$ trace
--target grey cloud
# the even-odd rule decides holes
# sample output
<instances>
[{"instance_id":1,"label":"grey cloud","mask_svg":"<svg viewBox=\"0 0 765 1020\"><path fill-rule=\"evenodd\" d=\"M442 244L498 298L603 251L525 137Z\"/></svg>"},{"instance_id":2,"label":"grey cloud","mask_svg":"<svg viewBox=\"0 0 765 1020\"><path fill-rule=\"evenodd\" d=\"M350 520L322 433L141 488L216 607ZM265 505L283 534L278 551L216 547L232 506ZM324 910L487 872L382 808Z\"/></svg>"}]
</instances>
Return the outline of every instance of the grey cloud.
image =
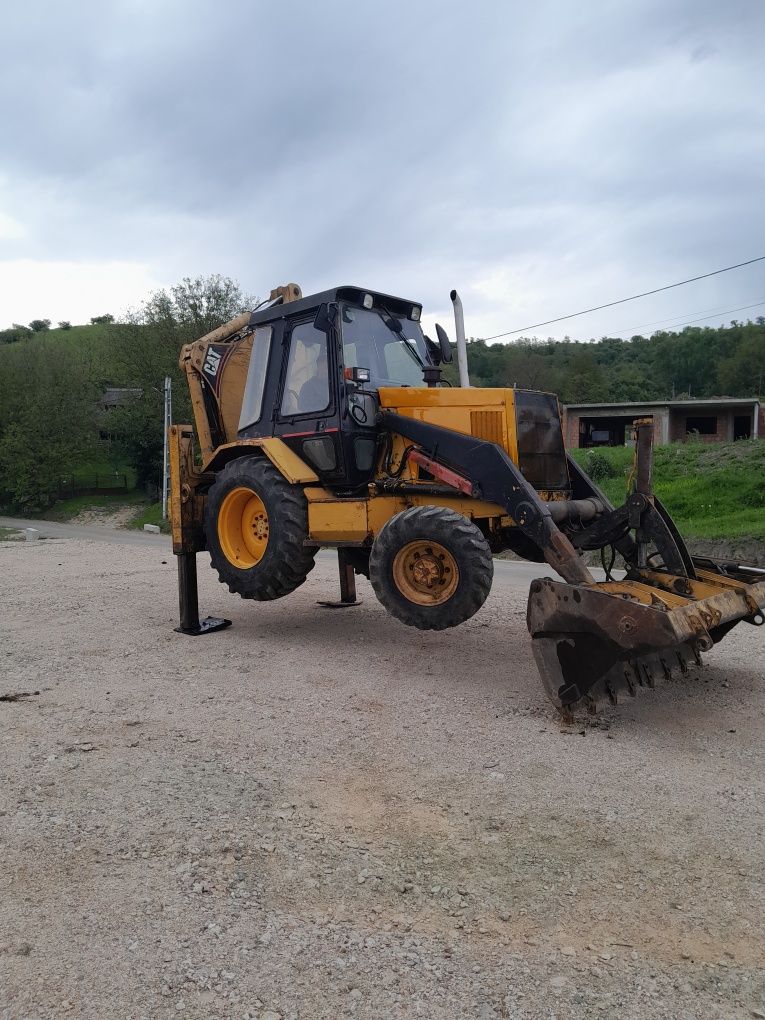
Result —
<instances>
[{"instance_id":1,"label":"grey cloud","mask_svg":"<svg viewBox=\"0 0 765 1020\"><path fill-rule=\"evenodd\" d=\"M55 5L41 22L38 7L16 8L5 13L5 51L0 72L0 118L6 127L0 152L0 202L28 226L27 238L0 241L0 257L130 259L144 262L168 282L187 272L227 271L254 292L294 277L313 289L343 281L370 282L443 307L445 290L463 277L469 287L504 266L549 295L511 313L532 320L708 268L757 253L764 227L758 198L765 162L762 68L758 44L765 16L749 2L651 2L633 6L604 0L577 7L561 0L536 5L441 2L251 4L244 1L160 4L124 0L115 4Z\"/></svg>"}]
</instances>

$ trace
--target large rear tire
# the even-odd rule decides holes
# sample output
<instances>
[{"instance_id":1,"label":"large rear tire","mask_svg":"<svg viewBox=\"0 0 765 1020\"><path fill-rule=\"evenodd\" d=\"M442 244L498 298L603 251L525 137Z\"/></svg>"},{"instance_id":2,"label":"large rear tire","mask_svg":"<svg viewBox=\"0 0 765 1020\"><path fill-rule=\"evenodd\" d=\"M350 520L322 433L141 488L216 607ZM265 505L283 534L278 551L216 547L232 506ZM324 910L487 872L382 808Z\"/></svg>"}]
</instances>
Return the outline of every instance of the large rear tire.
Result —
<instances>
[{"instance_id":1,"label":"large rear tire","mask_svg":"<svg viewBox=\"0 0 765 1020\"><path fill-rule=\"evenodd\" d=\"M241 457L227 464L218 474L208 493L205 506L205 534L212 567L217 570L220 581L242 597L262 601L277 599L290 593L303 583L314 564L315 549L303 545L307 535L307 504L302 488L288 483L270 461L261 457Z\"/></svg>"},{"instance_id":2,"label":"large rear tire","mask_svg":"<svg viewBox=\"0 0 765 1020\"><path fill-rule=\"evenodd\" d=\"M493 560L488 543L478 528L460 513L444 507L414 507L397 514L388 521L376 537L370 554L370 580L378 600L395 617L405 624L421 629L440 630L459 625L474 615L482 606L490 592L493 576Z\"/></svg>"}]
</instances>

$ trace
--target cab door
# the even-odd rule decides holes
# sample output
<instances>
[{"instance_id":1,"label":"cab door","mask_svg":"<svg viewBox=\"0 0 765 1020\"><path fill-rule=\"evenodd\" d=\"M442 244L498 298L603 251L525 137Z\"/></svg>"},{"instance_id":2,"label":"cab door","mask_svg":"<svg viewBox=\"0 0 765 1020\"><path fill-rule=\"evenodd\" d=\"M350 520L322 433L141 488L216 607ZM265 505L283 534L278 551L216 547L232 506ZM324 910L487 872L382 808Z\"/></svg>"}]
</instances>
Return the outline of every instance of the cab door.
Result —
<instances>
[{"instance_id":1,"label":"cab door","mask_svg":"<svg viewBox=\"0 0 765 1020\"><path fill-rule=\"evenodd\" d=\"M341 481L345 473L340 432L338 388L339 384L339 369L336 346L333 342L334 331L325 332L315 327L313 312L310 317L285 323L283 369L275 419L274 435L280 437L326 481Z\"/></svg>"}]
</instances>

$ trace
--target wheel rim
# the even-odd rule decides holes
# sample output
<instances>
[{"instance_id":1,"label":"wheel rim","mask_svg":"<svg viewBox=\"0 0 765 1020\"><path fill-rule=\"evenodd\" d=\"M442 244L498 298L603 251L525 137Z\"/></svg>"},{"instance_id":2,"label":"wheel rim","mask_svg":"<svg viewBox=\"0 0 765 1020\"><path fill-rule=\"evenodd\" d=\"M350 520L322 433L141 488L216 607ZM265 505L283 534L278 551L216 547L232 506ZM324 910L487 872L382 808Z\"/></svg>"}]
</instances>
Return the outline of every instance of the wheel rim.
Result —
<instances>
[{"instance_id":1,"label":"wheel rim","mask_svg":"<svg viewBox=\"0 0 765 1020\"><path fill-rule=\"evenodd\" d=\"M237 487L227 494L220 507L217 524L218 538L222 551L231 564L240 568L251 568L261 561L266 552L269 536L269 522L264 503L258 494L251 489L244 487Z\"/></svg>"},{"instance_id":2,"label":"wheel rim","mask_svg":"<svg viewBox=\"0 0 765 1020\"><path fill-rule=\"evenodd\" d=\"M452 597L459 583L459 571L456 561L448 549L438 543L421 540L406 544L397 554L393 563L393 577L398 590L410 601L421 606L436 606L442 604Z\"/></svg>"}]
</instances>

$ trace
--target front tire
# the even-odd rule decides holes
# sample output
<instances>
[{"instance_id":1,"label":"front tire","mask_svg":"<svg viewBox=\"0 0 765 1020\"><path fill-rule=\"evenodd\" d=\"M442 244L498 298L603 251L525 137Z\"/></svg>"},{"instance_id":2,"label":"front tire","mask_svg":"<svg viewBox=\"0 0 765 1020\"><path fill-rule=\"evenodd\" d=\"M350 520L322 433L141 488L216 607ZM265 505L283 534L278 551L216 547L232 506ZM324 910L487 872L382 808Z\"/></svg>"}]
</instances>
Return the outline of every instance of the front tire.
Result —
<instances>
[{"instance_id":1,"label":"front tire","mask_svg":"<svg viewBox=\"0 0 765 1020\"><path fill-rule=\"evenodd\" d=\"M395 617L405 624L424 630L441 630L459 625L471 617L481 608L490 591L493 577L493 560L488 543L478 528L460 513L444 507L414 507L397 514L388 521L376 537L370 554L370 580L378 600Z\"/></svg>"},{"instance_id":2,"label":"front tire","mask_svg":"<svg viewBox=\"0 0 765 1020\"><path fill-rule=\"evenodd\" d=\"M219 472L207 495L204 521L206 541L213 568L217 570L220 581L242 597L262 601L277 599L290 593L303 583L314 564L315 549L303 546L308 533L306 499L301 488L288 483L274 466L265 458L249 456L233 460Z\"/></svg>"}]
</instances>

